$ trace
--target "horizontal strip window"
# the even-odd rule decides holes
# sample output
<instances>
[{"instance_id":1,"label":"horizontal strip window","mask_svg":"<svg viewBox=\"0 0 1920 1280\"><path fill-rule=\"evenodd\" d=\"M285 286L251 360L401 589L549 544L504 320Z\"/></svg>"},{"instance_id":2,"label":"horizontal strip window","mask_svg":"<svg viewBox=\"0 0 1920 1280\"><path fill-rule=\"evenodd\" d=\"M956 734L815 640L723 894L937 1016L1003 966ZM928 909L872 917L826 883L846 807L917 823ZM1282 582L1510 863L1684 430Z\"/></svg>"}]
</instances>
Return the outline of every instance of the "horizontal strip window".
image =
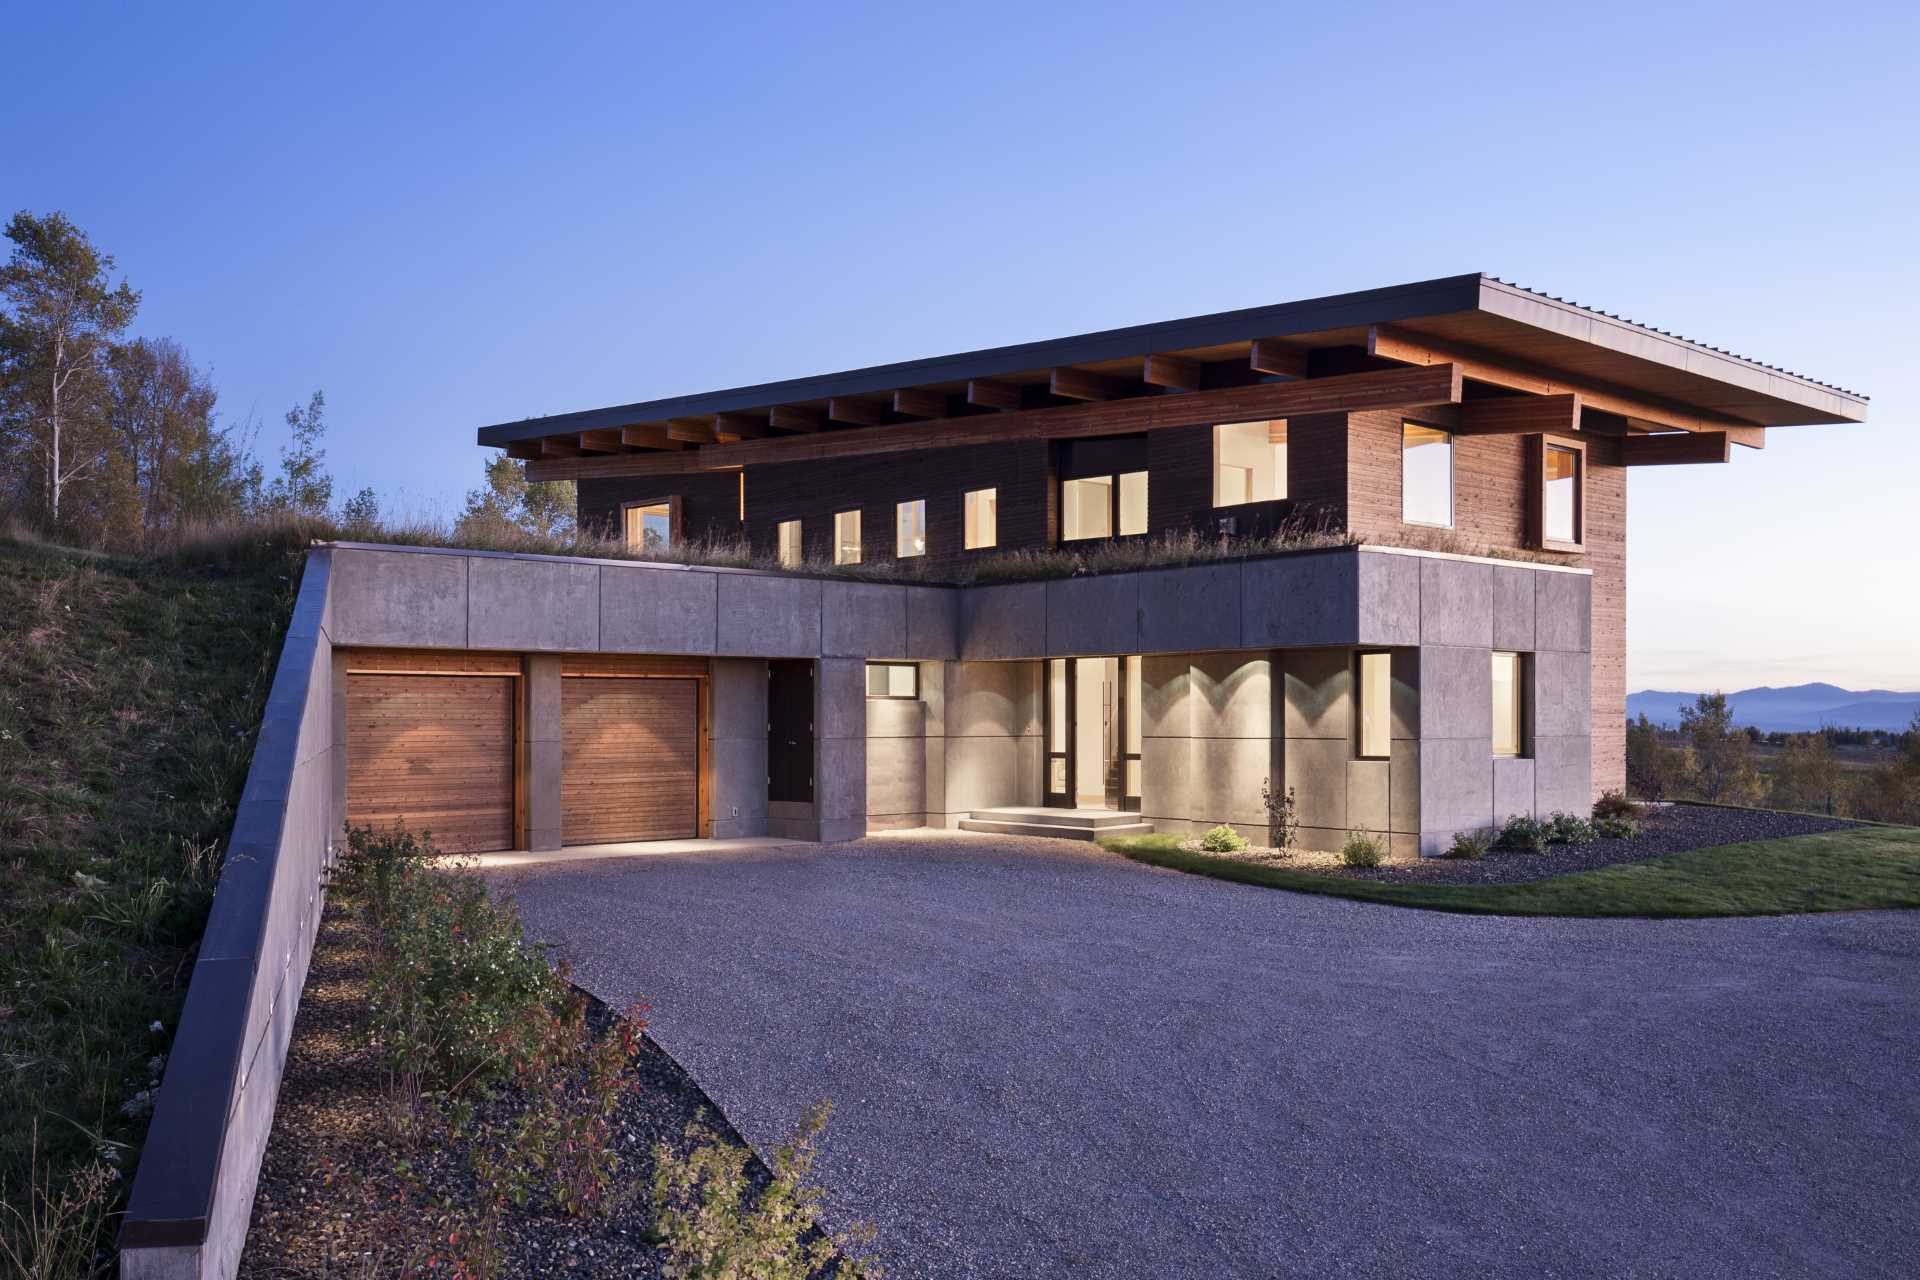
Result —
<instances>
[{"instance_id":1,"label":"horizontal strip window","mask_svg":"<svg viewBox=\"0 0 1920 1280\"><path fill-rule=\"evenodd\" d=\"M918 665L910 663L887 663L869 662L866 669L867 696L871 698L918 699Z\"/></svg>"}]
</instances>

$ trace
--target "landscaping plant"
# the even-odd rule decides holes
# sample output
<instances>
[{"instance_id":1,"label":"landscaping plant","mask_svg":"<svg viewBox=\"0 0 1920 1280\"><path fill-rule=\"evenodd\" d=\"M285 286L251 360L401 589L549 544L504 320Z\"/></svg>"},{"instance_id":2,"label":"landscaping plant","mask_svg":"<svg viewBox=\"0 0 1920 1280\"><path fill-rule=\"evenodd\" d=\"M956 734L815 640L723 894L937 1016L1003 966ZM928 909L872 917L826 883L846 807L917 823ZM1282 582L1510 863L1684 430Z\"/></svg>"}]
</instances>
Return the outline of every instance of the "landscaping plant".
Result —
<instances>
[{"instance_id":1,"label":"landscaping plant","mask_svg":"<svg viewBox=\"0 0 1920 1280\"><path fill-rule=\"evenodd\" d=\"M1491 835L1487 832L1479 830L1455 832L1452 843L1444 856L1450 859L1479 861L1483 859L1491 842Z\"/></svg>"},{"instance_id":2,"label":"landscaping plant","mask_svg":"<svg viewBox=\"0 0 1920 1280\"><path fill-rule=\"evenodd\" d=\"M1595 839L1595 830L1588 821L1570 813L1554 812L1547 821L1547 838L1550 843L1562 843L1572 845L1584 845Z\"/></svg>"},{"instance_id":3,"label":"landscaping plant","mask_svg":"<svg viewBox=\"0 0 1920 1280\"><path fill-rule=\"evenodd\" d=\"M1604 792L1594 803L1591 816L1596 821L1605 818L1638 818L1642 814L1643 806L1629 798L1623 790L1613 789Z\"/></svg>"},{"instance_id":4,"label":"landscaping plant","mask_svg":"<svg viewBox=\"0 0 1920 1280\"><path fill-rule=\"evenodd\" d=\"M1294 787L1288 786L1283 795L1273 792L1270 778L1262 778L1262 801L1268 817L1269 847L1278 852L1291 851L1297 843L1299 827Z\"/></svg>"},{"instance_id":5,"label":"landscaping plant","mask_svg":"<svg viewBox=\"0 0 1920 1280\"><path fill-rule=\"evenodd\" d=\"M1202 848L1208 852L1221 853L1241 852L1249 847L1249 842L1228 825L1220 824L1203 835L1200 842Z\"/></svg>"},{"instance_id":6,"label":"landscaping plant","mask_svg":"<svg viewBox=\"0 0 1920 1280\"><path fill-rule=\"evenodd\" d=\"M1528 815L1515 815L1507 818L1493 844L1493 848L1505 851L1539 854L1546 852L1548 840L1548 825Z\"/></svg>"},{"instance_id":7,"label":"landscaping plant","mask_svg":"<svg viewBox=\"0 0 1920 1280\"><path fill-rule=\"evenodd\" d=\"M1342 861L1347 867L1372 868L1382 865L1387 858L1383 841L1369 833L1364 826L1349 833L1341 851Z\"/></svg>"},{"instance_id":8,"label":"landscaping plant","mask_svg":"<svg viewBox=\"0 0 1920 1280\"><path fill-rule=\"evenodd\" d=\"M1641 825L1630 816L1597 816L1591 825L1596 837L1612 839L1631 839L1640 835Z\"/></svg>"}]
</instances>

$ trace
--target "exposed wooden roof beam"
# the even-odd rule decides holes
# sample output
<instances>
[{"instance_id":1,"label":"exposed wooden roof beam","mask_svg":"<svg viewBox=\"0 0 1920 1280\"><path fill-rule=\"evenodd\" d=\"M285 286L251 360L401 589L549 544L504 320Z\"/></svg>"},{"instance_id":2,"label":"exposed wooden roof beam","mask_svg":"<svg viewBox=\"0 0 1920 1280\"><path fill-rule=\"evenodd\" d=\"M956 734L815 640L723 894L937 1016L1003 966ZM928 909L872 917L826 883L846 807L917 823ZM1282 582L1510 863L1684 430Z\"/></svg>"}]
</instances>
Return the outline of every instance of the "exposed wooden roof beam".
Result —
<instances>
[{"instance_id":1,"label":"exposed wooden roof beam","mask_svg":"<svg viewBox=\"0 0 1920 1280\"><path fill-rule=\"evenodd\" d=\"M712 425L703 419L691 418L677 418L669 421L666 430L667 437L673 441L697 444L710 444L718 442L718 437Z\"/></svg>"},{"instance_id":2,"label":"exposed wooden roof beam","mask_svg":"<svg viewBox=\"0 0 1920 1280\"><path fill-rule=\"evenodd\" d=\"M1434 365L1253 385L1170 396L1136 396L1116 400L944 419L932 431L925 422L880 426L857 432L837 432L716 446L684 453L530 464L529 477L543 480L603 476L653 476L724 470L741 465L864 456L926 449L1040 439L1067 439L1156 429L1372 409L1407 408L1458 402L1463 381L1458 365Z\"/></svg>"},{"instance_id":3,"label":"exposed wooden roof beam","mask_svg":"<svg viewBox=\"0 0 1920 1280\"><path fill-rule=\"evenodd\" d=\"M1068 367L1061 367L1051 370L1049 390L1053 396L1084 401L1099 401L1119 398L1124 394L1125 384L1119 379L1100 373Z\"/></svg>"},{"instance_id":4,"label":"exposed wooden roof beam","mask_svg":"<svg viewBox=\"0 0 1920 1280\"><path fill-rule=\"evenodd\" d=\"M686 448L686 444L670 435L671 428L651 425L623 427L619 433L623 443L631 447L658 450L678 450Z\"/></svg>"},{"instance_id":5,"label":"exposed wooden roof beam","mask_svg":"<svg viewBox=\"0 0 1920 1280\"><path fill-rule=\"evenodd\" d=\"M578 437L579 446L583 452L593 452L609 454L623 454L628 451L622 439L621 431L616 429L582 431Z\"/></svg>"},{"instance_id":6,"label":"exposed wooden roof beam","mask_svg":"<svg viewBox=\"0 0 1920 1280\"><path fill-rule=\"evenodd\" d=\"M1150 385L1196 392L1202 386L1203 364L1197 359L1165 354L1155 354L1145 357L1143 381Z\"/></svg>"},{"instance_id":7,"label":"exposed wooden roof beam","mask_svg":"<svg viewBox=\"0 0 1920 1280\"><path fill-rule=\"evenodd\" d=\"M895 412L903 415L929 419L941 419L948 416L947 398L944 393L925 389L907 388L895 391L893 398L893 408Z\"/></svg>"},{"instance_id":8,"label":"exposed wooden roof beam","mask_svg":"<svg viewBox=\"0 0 1920 1280\"><path fill-rule=\"evenodd\" d=\"M1570 433L1579 429L1581 410L1580 397L1576 394L1565 393L1552 395L1529 395L1462 401L1459 430L1463 434L1509 434Z\"/></svg>"},{"instance_id":9,"label":"exposed wooden roof beam","mask_svg":"<svg viewBox=\"0 0 1920 1280\"><path fill-rule=\"evenodd\" d=\"M1754 449L1765 448L1764 427L1716 414L1626 394L1554 372L1493 359L1470 349L1431 341L1419 335L1404 334L1386 325L1369 327L1368 354L1413 365L1452 363L1460 365L1466 378L1541 395L1573 392L1579 394L1585 405L1664 431L1724 432L1731 441Z\"/></svg>"},{"instance_id":10,"label":"exposed wooden roof beam","mask_svg":"<svg viewBox=\"0 0 1920 1280\"><path fill-rule=\"evenodd\" d=\"M819 431L823 424L823 416L820 410L805 406L775 406L769 412L769 423L772 427L793 432L811 433Z\"/></svg>"},{"instance_id":11,"label":"exposed wooden roof beam","mask_svg":"<svg viewBox=\"0 0 1920 1280\"><path fill-rule=\"evenodd\" d=\"M537 459L543 456L539 440L524 440L511 442L504 446L507 456L523 461Z\"/></svg>"},{"instance_id":12,"label":"exposed wooden roof beam","mask_svg":"<svg viewBox=\"0 0 1920 1280\"><path fill-rule=\"evenodd\" d=\"M1022 395L1020 387L1014 384L984 379L969 380L966 398L969 405L991 408L1004 411L1019 410L1022 406Z\"/></svg>"},{"instance_id":13,"label":"exposed wooden roof beam","mask_svg":"<svg viewBox=\"0 0 1920 1280\"><path fill-rule=\"evenodd\" d=\"M1308 352L1304 349L1279 339L1260 339L1252 342L1249 357L1250 367L1258 373L1302 379L1307 377Z\"/></svg>"},{"instance_id":14,"label":"exposed wooden roof beam","mask_svg":"<svg viewBox=\"0 0 1920 1280\"><path fill-rule=\"evenodd\" d=\"M766 438L770 433L766 419L759 415L743 413L721 413L715 415L714 429L721 442Z\"/></svg>"},{"instance_id":15,"label":"exposed wooden roof beam","mask_svg":"<svg viewBox=\"0 0 1920 1280\"><path fill-rule=\"evenodd\" d=\"M834 398L829 401L827 416L832 421L865 426L874 426L886 423L888 416L888 411L885 405L868 400L849 398Z\"/></svg>"},{"instance_id":16,"label":"exposed wooden roof beam","mask_svg":"<svg viewBox=\"0 0 1920 1280\"><path fill-rule=\"evenodd\" d=\"M544 436L539 442L542 459L567 459L581 457L581 450L576 442Z\"/></svg>"},{"instance_id":17,"label":"exposed wooden roof beam","mask_svg":"<svg viewBox=\"0 0 1920 1280\"><path fill-rule=\"evenodd\" d=\"M1731 439L1726 432L1697 431L1628 436L1620 441L1621 459L1624 466L1677 465L1730 462Z\"/></svg>"}]
</instances>

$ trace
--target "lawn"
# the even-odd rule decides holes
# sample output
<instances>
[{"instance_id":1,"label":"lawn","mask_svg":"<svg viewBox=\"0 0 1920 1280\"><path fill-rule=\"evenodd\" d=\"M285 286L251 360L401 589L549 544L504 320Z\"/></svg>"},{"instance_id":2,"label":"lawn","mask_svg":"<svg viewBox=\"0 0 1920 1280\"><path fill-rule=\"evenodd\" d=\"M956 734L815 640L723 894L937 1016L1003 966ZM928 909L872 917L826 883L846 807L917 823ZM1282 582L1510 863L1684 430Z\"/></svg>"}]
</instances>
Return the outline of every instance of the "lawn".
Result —
<instances>
[{"instance_id":1,"label":"lawn","mask_svg":"<svg viewBox=\"0 0 1920 1280\"><path fill-rule=\"evenodd\" d=\"M1182 851L1177 837L1166 834L1102 839L1101 846L1138 862L1248 884L1429 910L1508 915L1669 917L1748 916L1895 907L1920 907L1920 827L1863 826L1844 830L1693 850L1652 859L1523 883L1472 885L1385 884Z\"/></svg>"}]
</instances>

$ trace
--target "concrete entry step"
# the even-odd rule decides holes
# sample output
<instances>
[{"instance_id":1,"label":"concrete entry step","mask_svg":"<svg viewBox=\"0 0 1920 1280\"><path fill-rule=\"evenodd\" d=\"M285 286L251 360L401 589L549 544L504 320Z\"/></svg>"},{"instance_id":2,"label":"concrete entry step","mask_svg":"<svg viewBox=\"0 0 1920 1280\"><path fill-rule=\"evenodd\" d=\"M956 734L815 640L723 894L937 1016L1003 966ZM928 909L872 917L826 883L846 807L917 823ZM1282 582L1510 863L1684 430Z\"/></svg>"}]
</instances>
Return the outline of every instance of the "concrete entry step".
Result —
<instances>
[{"instance_id":1,"label":"concrete entry step","mask_svg":"<svg viewBox=\"0 0 1920 1280\"><path fill-rule=\"evenodd\" d=\"M984 833L1089 840L1111 835L1151 834L1154 828L1135 813L1126 811L1046 808L1000 808L974 812L958 823L960 830Z\"/></svg>"}]
</instances>

